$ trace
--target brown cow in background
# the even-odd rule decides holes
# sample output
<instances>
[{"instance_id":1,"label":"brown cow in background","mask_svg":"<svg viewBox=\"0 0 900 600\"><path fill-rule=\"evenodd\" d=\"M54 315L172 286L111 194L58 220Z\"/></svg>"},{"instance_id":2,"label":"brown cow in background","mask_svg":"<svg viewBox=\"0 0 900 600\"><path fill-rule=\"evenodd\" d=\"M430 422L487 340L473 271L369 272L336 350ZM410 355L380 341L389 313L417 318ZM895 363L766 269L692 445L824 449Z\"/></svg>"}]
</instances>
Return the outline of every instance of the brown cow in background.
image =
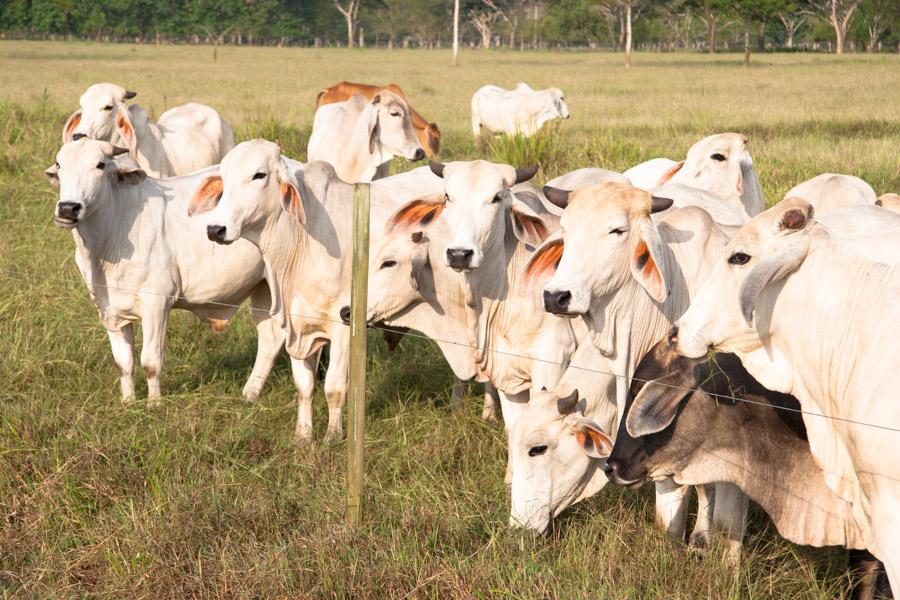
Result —
<instances>
[{"instance_id":1,"label":"brown cow in background","mask_svg":"<svg viewBox=\"0 0 900 600\"><path fill-rule=\"evenodd\" d=\"M398 85L392 83L385 86L381 86L344 81L324 89L316 96L316 108L328 104L345 101L354 95L361 94L371 101L379 90L386 89L400 96L403 100L407 100L405 93ZM436 123L430 123L410 105L412 123L419 141L429 158L439 155L441 134Z\"/></svg>"}]
</instances>

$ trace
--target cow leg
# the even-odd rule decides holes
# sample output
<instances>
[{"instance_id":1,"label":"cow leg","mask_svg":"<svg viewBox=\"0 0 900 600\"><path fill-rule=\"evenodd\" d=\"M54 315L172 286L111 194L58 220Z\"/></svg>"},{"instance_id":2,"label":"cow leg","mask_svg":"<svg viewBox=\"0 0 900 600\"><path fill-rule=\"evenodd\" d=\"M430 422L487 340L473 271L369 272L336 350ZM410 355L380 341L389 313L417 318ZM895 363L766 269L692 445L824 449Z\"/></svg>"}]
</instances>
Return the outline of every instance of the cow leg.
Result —
<instances>
[{"instance_id":1,"label":"cow leg","mask_svg":"<svg viewBox=\"0 0 900 600\"><path fill-rule=\"evenodd\" d=\"M169 310L168 304L155 307L146 307L145 316L142 321L143 339L143 345L141 355L141 364L147 379L148 391L148 406L157 406L161 395L160 382L160 377L163 366L165 337Z\"/></svg>"},{"instance_id":2,"label":"cow leg","mask_svg":"<svg viewBox=\"0 0 900 600\"><path fill-rule=\"evenodd\" d=\"M690 486L676 484L672 478L668 478L655 483L655 499L656 519L658 524L673 539L683 543L686 529L686 521L690 496Z\"/></svg>"},{"instance_id":3,"label":"cow leg","mask_svg":"<svg viewBox=\"0 0 900 600\"><path fill-rule=\"evenodd\" d=\"M743 538L746 524L746 520L749 504L749 499L735 484L725 483L716 483L715 488L715 498L713 514L714 530L723 532L726 536L727 543L726 556L726 561L735 565L739 564L741 556Z\"/></svg>"},{"instance_id":4,"label":"cow leg","mask_svg":"<svg viewBox=\"0 0 900 600\"><path fill-rule=\"evenodd\" d=\"M325 377L324 390L329 412L329 419L324 441L328 442L343 438L343 429L342 425L343 409L348 387L349 328L344 328L347 332L332 338L330 346L329 364Z\"/></svg>"},{"instance_id":5,"label":"cow leg","mask_svg":"<svg viewBox=\"0 0 900 600\"><path fill-rule=\"evenodd\" d=\"M292 374L297 394L297 404L298 410L294 436L295 442L306 442L311 440L313 433L312 404L316 378L316 369L320 353L317 352L303 359L298 359L291 357L291 364Z\"/></svg>"},{"instance_id":6,"label":"cow leg","mask_svg":"<svg viewBox=\"0 0 900 600\"><path fill-rule=\"evenodd\" d=\"M694 486L697 494L697 515L694 527L690 536L690 545L699 548L708 548L711 542L710 538L713 521L713 516L717 498L715 494L716 488L714 484Z\"/></svg>"},{"instance_id":7,"label":"cow leg","mask_svg":"<svg viewBox=\"0 0 900 600\"><path fill-rule=\"evenodd\" d=\"M484 383L484 396L482 413L481 418L486 421L496 421L496 406L499 401L499 395L497 389L489 382Z\"/></svg>"},{"instance_id":8,"label":"cow leg","mask_svg":"<svg viewBox=\"0 0 900 600\"><path fill-rule=\"evenodd\" d=\"M848 569L856 575L856 581L848 596L849 600L874 600L878 598L892 598L893 596L884 571L884 565L867 550L855 550L851 549L848 553Z\"/></svg>"},{"instance_id":9,"label":"cow leg","mask_svg":"<svg viewBox=\"0 0 900 600\"><path fill-rule=\"evenodd\" d=\"M258 398L277 357L284 343L284 333L272 320L269 313L271 302L271 295L267 285L261 284L251 293L251 313L257 329L257 351L253 369L242 391L242 396L246 402L253 402Z\"/></svg>"},{"instance_id":10,"label":"cow leg","mask_svg":"<svg viewBox=\"0 0 900 600\"><path fill-rule=\"evenodd\" d=\"M451 410L461 410L463 407L463 400L466 398L468 390L468 383L460 379L453 375L452 391L449 405Z\"/></svg>"},{"instance_id":11,"label":"cow leg","mask_svg":"<svg viewBox=\"0 0 900 600\"><path fill-rule=\"evenodd\" d=\"M129 322L118 331L107 330L114 360L118 368L121 397L123 402L128 402L134 400L133 368L134 364L134 325Z\"/></svg>"}]
</instances>

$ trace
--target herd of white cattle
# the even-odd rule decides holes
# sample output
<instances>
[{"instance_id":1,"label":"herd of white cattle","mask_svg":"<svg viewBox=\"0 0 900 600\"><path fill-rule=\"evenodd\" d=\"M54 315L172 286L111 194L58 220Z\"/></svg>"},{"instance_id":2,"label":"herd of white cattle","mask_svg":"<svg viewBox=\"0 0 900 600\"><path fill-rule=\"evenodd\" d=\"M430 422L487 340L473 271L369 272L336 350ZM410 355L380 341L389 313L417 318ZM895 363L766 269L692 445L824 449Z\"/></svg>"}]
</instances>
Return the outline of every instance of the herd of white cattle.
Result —
<instances>
[{"instance_id":1,"label":"herd of white cattle","mask_svg":"<svg viewBox=\"0 0 900 600\"><path fill-rule=\"evenodd\" d=\"M874 574L881 559L890 582L900 584L900 415L897 341L900 337L900 196L878 195L859 177L826 173L799 184L768 211L744 135L714 134L695 143L682 161L656 158L621 173L590 167L558 176L540 190L529 182L538 169L474 160L438 163L379 179L394 156L416 161L439 152L440 131L410 107L402 89L344 82L320 92L305 164L284 156L277 144L259 138L234 145L231 127L210 107L194 103L172 108L153 123L126 88L107 83L90 86L63 130L63 144L46 176L60 191L54 221L74 234L76 262L108 334L124 400L134 398L134 321L143 321L142 361L151 401L159 397L167 319L171 308L188 309L219 331L248 297L258 332L257 358L242 395L256 400L283 345L290 356L298 404L295 437L312 438L312 402L320 352L329 345L324 392L330 411L326 439L341 437L348 364L352 183L372 182L368 319L373 326L416 330L434 339L457 379L486 383L485 418L491 418L497 396L507 434L512 524L543 533L561 510L598 492L609 480L629 486L655 481L658 521L671 536L684 540L691 489L697 490L698 512L690 543L707 545L714 531L727 535L728 560L739 559L749 497L761 505L784 537L799 544L846 546L869 573L865 594L888 585ZM519 85L513 91L485 85L472 96L472 132L535 133L546 121L570 116L562 92Z\"/></svg>"}]
</instances>

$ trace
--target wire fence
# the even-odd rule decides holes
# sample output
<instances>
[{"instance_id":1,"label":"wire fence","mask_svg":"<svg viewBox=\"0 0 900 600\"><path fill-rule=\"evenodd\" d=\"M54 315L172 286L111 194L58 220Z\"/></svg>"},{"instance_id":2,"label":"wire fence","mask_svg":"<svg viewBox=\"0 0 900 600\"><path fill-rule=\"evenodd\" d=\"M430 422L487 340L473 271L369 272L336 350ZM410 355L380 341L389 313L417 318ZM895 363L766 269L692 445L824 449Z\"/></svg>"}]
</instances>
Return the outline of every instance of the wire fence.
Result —
<instances>
[{"instance_id":1,"label":"wire fence","mask_svg":"<svg viewBox=\"0 0 900 600\"><path fill-rule=\"evenodd\" d=\"M810 416L823 418L866 427L900 433L900 428L879 424L864 422L832 415L826 415L794 408L775 405L729 395L707 392L699 388L693 388L664 383L654 380L642 379L632 376L632 380L667 387L693 392L703 392L720 399L760 406ZM548 360L501 350L492 349L487 352L515 358L519 358L587 372L619 378L627 376L599 369ZM0 272L23 278L56 281L73 285L84 285L84 282L71 278L36 274L27 272L2 269ZM165 294L150 290L134 289L95 283L94 286L110 290L164 297L174 301L187 299L180 296ZM402 333L405 336L464 347L476 351L484 350L463 342L436 338L409 330ZM291 312L285 312L287 316L329 323L346 325L341 319ZM204 304L228 308L239 309L244 305L211 301ZM369 329L395 333L398 328L381 326L377 324L368 324ZM270 311L247 305L247 310L268 313Z\"/></svg>"}]
</instances>

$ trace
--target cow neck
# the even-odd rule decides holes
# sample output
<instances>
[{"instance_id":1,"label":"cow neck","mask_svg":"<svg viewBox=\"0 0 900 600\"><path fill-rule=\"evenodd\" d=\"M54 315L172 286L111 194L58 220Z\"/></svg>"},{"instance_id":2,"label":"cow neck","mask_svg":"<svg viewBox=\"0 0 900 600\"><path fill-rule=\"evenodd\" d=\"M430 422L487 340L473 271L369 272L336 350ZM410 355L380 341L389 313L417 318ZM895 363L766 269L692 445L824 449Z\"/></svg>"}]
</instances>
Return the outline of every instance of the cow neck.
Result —
<instances>
[{"instance_id":1,"label":"cow neck","mask_svg":"<svg viewBox=\"0 0 900 600\"><path fill-rule=\"evenodd\" d=\"M277 210L275 217L267 222L260 233L259 246L266 269L266 276L272 295L272 311L280 325L288 331L288 346L297 338L293 323L295 317L289 314L295 284L303 284L294 280L301 277L301 266L308 244L308 236L304 228L293 217L283 210Z\"/></svg>"},{"instance_id":2,"label":"cow neck","mask_svg":"<svg viewBox=\"0 0 900 600\"><path fill-rule=\"evenodd\" d=\"M842 545L853 548L865 548L863 533L852 518L851 504L838 496L827 486L822 471L813 458L807 441L794 433L772 412L779 409L748 405L712 407L716 410L754 411L753 415L743 418L740 422L757 421L758 427L737 427L729 431L728 449L718 448L708 454L701 464L699 477L675 480L703 483L714 480L732 482L764 509L782 536L795 543L817 546ZM769 411L768 419L759 419L758 411ZM760 435L767 438L765 443L758 443Z\"/></svg>"},{"instance_id":3,"label":"cow neck","mask_svg":"<svg viewBox=\"0 0 900 600\"><path fill-rule=\"evenodd\" d=\"M374 153L369 151L370 143L370 136L368 126L369 113L373 110L378 110L369 103L366 103L358 118L354 121L346 148L365 149L365 160L361 162L357 153L348 152L344 154L349 158L347 163L348 171L348 182L360 182L371 181L374 176L378 166L384 162L382 146L379 137L376 141Z\"/></svg>"}]
</instances>

